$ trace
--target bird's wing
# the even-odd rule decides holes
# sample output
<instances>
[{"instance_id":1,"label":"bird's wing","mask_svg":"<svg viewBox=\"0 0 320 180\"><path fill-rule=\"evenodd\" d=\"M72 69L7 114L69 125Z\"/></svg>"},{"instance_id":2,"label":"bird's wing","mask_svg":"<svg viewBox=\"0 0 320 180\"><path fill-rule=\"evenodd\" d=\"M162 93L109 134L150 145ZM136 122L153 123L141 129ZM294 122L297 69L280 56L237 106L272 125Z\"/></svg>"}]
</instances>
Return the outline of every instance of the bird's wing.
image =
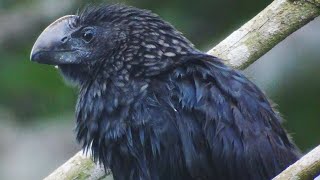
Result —
<instances>
[{"instance_id":1,"label":"bird's wing","mask_svg":"<svg viewBox=\"0 0 320 180\"><path fill-rule=\"evenodd\" d=\"M181 136L186 161L191 163L195 156L202 155L208 149L211 156L212 164L217 174L221 175L221 177L236 178L240 174L243 178L250 177L271 177L296 160L297 156L294 145L290 141L281 125L279 114L272 109L271 105L263 93L251 82L240 73L224 65L219 59L212 56L201 54L189 56L186 63L174 71L171 81L173 85L171 97L175 108L177 119L177 123ZM190 168L195 167L189 164ZM245 173L250 171L250 175ZM207 140L204 143L202 139Z\"/></svg>"}]
</instances>

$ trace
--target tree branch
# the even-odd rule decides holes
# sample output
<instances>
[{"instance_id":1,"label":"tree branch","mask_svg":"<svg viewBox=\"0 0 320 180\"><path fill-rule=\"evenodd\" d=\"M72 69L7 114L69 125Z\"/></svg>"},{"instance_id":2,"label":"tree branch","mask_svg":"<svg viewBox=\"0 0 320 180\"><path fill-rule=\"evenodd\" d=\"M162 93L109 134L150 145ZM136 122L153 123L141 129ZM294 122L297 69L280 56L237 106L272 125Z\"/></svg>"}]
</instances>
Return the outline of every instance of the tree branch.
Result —
<instances>
[{"instance_id":1,"label":"tree branch","mask_svg":"<svg viewBox=\"0 0 320 180\"><path fill-rule=\"evenodd\" d=\"M86 155L81 151L74 156L70 159L64 164L47 177L43 180L58 180L56 179L63 180L99 180L109 176L108 180L113 180L110 169L105 172L105 171L103 167L92 162L90 155Z\"/></svg>"},{"instance_id":2,"label":"tree branch","mask_svg":"<svg viewBox=\"0 0 320 180\"><path fill-rule=\"evenodd\" d=\"M243 69L251 64L256 60L267 52L273 47L292 33L320 15L320 0L297 0L293 1L285 0L276 0L256 16L208 52L208 53L219 57L225 59L225 63L237 69ZM102 168L92 162L89 157L80 152L56 170L49 176L45 180L61 179L62 180L86 179L95 180L106 178L112 180L112 176L108 170L106 175L105 175ZM304 169L319 169L319 162L320 154L320 148L314 149L318 154L312 152L311 156L308 154L299 161L308 163L304 164ZM302 167L301 162L297 165L295 164L289 167L296 170L295 172L288 170L291 175L301 171L297 168L293 168L296 166ZM310 171L303 170L303 172L309 173ZM282 176L281 174L280 178L289 176ZM317 154L319 156L312 157ZM311 168L307 165L312 165Z\"/></svg>"},{"instance_id":3,"label":"tree branch","mask_svg":"<svg viewBox=\"0 0 320 180\"><path fill-rule=\"evenodd\" d=\"M320 15L320 8L315 5L316 4L320 5L320 0L314 0L313 3L303 0L290 1L286 0L276 0L252 19L245 24L239 29L233 33L208 52L210 54L221 58L225 60L225 63L237 69L243 69L247 67L292 33L315 18Z\"/></svg>"},{"instance_id":4,"label":"tree branch","mask_svg":"<svg viewBox=\"0 0 320 180\"><path fill-rule=\"evenodd\" d=\"M307 180L312 179L319 175L320 175L320 145L319 145L299 160L290 166L280 174L273 179L274 180Z\"/></svg>"}]
</instances>

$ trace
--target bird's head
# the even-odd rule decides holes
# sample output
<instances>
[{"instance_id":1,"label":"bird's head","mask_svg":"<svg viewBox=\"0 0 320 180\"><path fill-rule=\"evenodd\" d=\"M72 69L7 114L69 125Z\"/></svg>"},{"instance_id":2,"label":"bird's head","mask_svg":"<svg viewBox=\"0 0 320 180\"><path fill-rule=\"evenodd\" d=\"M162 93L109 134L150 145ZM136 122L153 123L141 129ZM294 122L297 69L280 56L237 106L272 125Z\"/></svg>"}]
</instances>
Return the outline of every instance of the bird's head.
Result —
<instances>
[{"instance_id":1,"label":"bird's head","mask_svg":"<svg viewBox=\"0 0 320 180\"><path fill-rule=\"evenodd\" d=\"M58 66L64 76L68 79L80 84L88 80L91 80L101 76L108 78L116 77L125 81L133 77L154 75L169 68L176 63L175 58L194 50L193 45L168 23L162 20L156 15L148 11L122 5L105 5L107 6L91 7L87 8L82 12L77 15L69 15L60 18L47 27L41 34L36 41L32 49L31 56L31 60L40 63Z\"/></svg>"}]
</instances>

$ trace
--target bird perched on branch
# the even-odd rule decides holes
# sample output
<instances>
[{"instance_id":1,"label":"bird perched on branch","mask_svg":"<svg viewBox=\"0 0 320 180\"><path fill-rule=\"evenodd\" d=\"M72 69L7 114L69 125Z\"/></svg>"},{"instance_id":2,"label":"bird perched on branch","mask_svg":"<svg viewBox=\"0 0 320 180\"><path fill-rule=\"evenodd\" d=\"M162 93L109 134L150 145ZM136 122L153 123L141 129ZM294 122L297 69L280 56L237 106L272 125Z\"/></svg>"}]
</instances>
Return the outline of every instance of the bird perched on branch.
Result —
<instances>
[{"instance_id":1,"label":"bird perched on branch","mask_svg":"<svg viewBox=\"0 0 320 180\"><path fill-rule=\"evenodd\" d=\"M241 179L245 180L270 179L279 173L298 159L299 153L281 125L281 117L274 111L265 95L251 82L239 72L223 64L219 58L204 53L198 50L178 31L171 25L149 11L121 5L104 5L96 7L88 7L81 14L65 16L57 20L44 30L35 43L31 55L31 60L40 63L58 66L63 76L74 83L80 90L76 110L76 124L77 140L83 144L83 149L91 149L94 160L111 169L115 180L182 180Z\"/></svg>"}]
</instances>

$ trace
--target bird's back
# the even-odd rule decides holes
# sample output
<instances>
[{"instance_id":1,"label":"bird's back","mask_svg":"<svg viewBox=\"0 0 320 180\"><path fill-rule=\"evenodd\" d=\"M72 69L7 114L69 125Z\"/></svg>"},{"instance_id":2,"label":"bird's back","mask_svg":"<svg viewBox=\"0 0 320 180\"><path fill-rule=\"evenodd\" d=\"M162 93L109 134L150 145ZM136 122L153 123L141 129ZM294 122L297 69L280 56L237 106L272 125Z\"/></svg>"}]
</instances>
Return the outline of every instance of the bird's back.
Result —
<instances>
[{"instance_id":1,"label":"bird's back","mask_svg":"<svg viewBox=\"0 0 320 180\"><path fill-rule=\"evenodd\" d=\"M146 169L150 174L151 179L270 179L279 173L298 159L299 153L295 146L288 137L280 122L280 117L272 108L264 94L251 82L238 72L222 64L220 60L211 56L199 53L186 56L185 63L156 77L149 87L146 96L137 104L138 110L133 113L133 118L138 127L135 131L136 141L134 145L140 144L142 150L140 160L145 160Z\"/></svg>"}]
</instances>

